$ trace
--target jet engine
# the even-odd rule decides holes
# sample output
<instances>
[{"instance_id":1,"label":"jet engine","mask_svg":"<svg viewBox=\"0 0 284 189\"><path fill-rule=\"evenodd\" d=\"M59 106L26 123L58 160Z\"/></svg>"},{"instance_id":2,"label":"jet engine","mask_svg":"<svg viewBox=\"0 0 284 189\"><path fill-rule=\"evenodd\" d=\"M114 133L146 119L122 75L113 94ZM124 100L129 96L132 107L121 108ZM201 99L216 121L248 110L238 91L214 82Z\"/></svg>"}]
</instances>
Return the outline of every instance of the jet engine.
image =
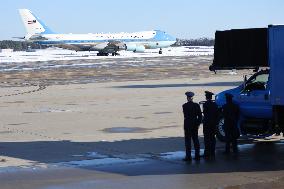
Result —
<instances>
[{"instance_id":1,"label":"jet engine","mask_svg":"<svg viewBox=\"0 0 284 189\"><path fill-rule=\"evenodd\" d=\"M94 45L91 49L91 50L102 51L106 51L110 53L111 53L121 50L125 50L126 48L125 44L120 42L106 42L104 43L100 43L96 45Z\"/></svg>"},{"instance_id":2,"label":"jet engine","mask_svg":"<svg viewBox=\"0 0 284 189\"><path fill-rule=\"evenodd\" d=\"M145 51L145 47L141 45L132 44L128 44L126 45L126 49L127 51L140 52L144 52Z\"/></svg>"}]
</instances>

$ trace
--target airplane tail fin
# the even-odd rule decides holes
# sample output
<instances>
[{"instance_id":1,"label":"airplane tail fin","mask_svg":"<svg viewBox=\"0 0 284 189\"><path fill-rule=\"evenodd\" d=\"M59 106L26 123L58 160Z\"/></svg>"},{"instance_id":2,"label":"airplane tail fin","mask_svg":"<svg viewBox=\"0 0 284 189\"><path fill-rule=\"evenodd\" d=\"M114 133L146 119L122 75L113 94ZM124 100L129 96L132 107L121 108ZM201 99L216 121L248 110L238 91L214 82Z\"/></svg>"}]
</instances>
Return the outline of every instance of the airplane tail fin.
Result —
<instances>
[{"instance_id":1,"label":"airplane tail fin","mask_svg":"<svg viewBox=\"0 0 284 189\"><path fill-rule=\"evenodd\" d=\"M19 12L25 27L27 32L26 39L27 39L36 34L50 34L55 33L51 30L37 17L29 10L27 9L19 9Z\"/></svg>"}]
</instances>

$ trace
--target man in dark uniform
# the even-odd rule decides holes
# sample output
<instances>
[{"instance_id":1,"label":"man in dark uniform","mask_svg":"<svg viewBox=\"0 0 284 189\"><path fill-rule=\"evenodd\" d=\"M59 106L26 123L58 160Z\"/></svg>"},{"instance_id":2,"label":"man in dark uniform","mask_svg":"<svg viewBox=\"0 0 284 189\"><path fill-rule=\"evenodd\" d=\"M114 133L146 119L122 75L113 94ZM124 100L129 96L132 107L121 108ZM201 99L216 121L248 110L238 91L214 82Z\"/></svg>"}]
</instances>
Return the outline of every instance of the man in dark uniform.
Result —
<instances>
[{"instance_id":1,"label":"man in dark uniform","mask_svg":"<svg viewBox=\"0 0 284 189\"><path fill-rule=\"evenodd\" d=\"M183 161L191 161L192 157L191 156L191 139L193 140L195 151L195 160L199 160L200 158L200 146L198 138L198 129L200 124L202 120L202 115L201 110L199 104L193 102L193 98L194 94L193 92L186 92L185 94L187 97L187 103L183 104L182 109L183 107L184 121L185 141L186 152L186 156Z\"/></svg>"},{"instance_id":2,"label":"man in dark uniform","mask_svg":"<svg viewBox=\"0 0 284 189\"><path fill-rule=\"evenodd\" d=\"M226 141L226 145L225 154L229 154L230 152L230 147L232 143L232 145L233 151L236 156L238 153L237 140L240 134L239 131L238 127L239 113L239 106L234 103L233 102L233 95L228 93L227 93L225 94L226 98L226 103L223 107L224 125L225 135Z\"/></svg>"},{"instance_id":3,"label":"man in dark uniform","mask_svg":"<svg viewBox=\"0 0 284 189\"><path fill-rule=\"evenodd\" d=\"M204 143L205 147L204 156L205 159L214 159L215 157L215 152L216 140L215 136L216 132L216 128L218 123L219 114L218 111L218 107L216 103L212 101L212 95L215 95L211 92L207 91L205 91L206 102L203 105L203 112L204 116L203 121L203 125Z\"/></svg>"}]
</instances>

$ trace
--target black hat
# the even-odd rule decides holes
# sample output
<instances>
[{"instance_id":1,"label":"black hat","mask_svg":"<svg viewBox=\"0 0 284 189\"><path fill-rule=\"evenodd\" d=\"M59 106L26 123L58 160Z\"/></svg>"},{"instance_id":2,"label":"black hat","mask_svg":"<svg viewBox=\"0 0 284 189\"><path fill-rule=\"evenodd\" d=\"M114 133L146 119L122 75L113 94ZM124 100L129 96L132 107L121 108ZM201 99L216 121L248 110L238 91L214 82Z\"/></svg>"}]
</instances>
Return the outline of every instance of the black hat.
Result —
<instances>
[{"instance_id":1,"label":"black hat","mask_svg":"<svg viewBox=\"0 0 284 189\"><path fill-rule=\"evenodd\" d=\"M209 91L205 91L205 96L208 97L206 96L211 97L215 94Z\"/></svg>"},{"instance_id":2,"label":"black hat","mask_svg":"<svg viewBox=\"0 0 284 189\"><path fill-rule=\"evenodd\" d=\"M184 94L188 97L193 97L195 94L192 92L188 91Z\"/></svg>"}]
</instances>

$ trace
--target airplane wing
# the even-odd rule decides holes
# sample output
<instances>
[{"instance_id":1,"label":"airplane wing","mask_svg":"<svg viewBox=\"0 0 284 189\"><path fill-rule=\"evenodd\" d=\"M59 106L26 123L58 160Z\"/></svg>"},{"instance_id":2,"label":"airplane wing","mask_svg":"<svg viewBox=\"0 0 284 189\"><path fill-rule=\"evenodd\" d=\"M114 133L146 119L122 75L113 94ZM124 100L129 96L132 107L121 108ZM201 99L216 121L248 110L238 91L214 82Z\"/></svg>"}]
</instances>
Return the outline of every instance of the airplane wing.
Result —
<instances>
[{"instance_id":1,"label":"airplane wing","mask_svg":"<svg viewBox=\"0 0 284 189\"><path fill-rule=\"evenodd\" d=\"M20 39L24 40L26 38L24 37L11 37L15 39Z\"/></svg>"},{"instance_id":2,"label":"airplane wing","mask_svg":"<svg viewBox=\"0 0 284 189\"><path fill-rule=\"evenodd\" d=\"M92 46L90 50L98 51L104 53L116 53L117 51L124 50L126 49L126 45L123 43L119 41L108 41L110 42L106 42L95 44L97 45Z\"/></svg>"}]
</instances>

